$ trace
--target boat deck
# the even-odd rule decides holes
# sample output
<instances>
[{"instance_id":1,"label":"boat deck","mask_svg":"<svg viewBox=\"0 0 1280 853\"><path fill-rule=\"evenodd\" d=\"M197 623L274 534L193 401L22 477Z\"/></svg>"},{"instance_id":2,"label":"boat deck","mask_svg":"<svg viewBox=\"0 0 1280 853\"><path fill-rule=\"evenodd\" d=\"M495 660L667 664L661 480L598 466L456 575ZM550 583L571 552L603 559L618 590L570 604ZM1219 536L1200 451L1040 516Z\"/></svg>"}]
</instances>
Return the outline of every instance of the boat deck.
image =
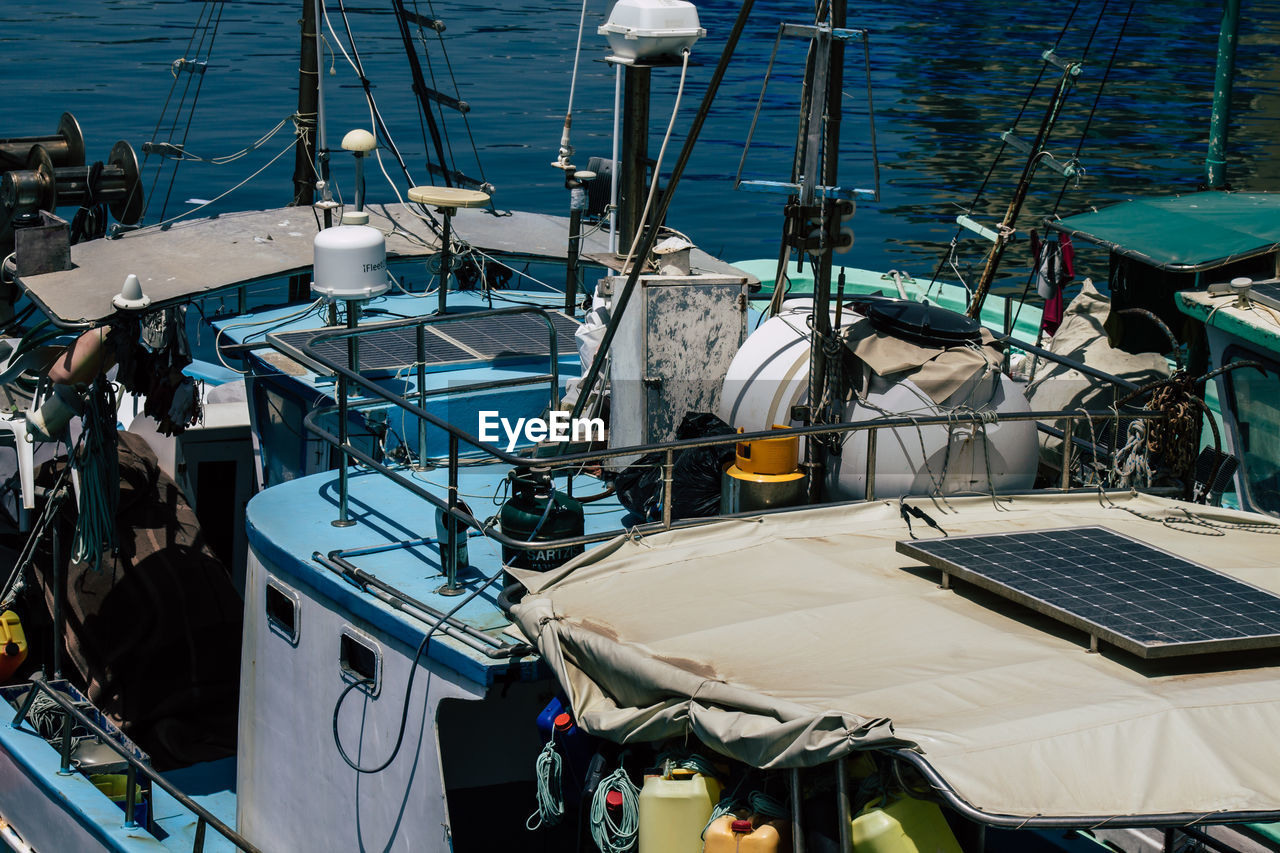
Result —
<instances>
[{"instance_id":1,"label":"boat deck","mask_svg":"<svg viewBox=\"0 0 1280 853\"><path fill-rule=\"evenodd\" d=\"M118 238L84 242L72 247L70 270L18 277L17 282L48 315L66 323L98 323L106 320L117 311L111 302L129 273L137 275L154 308L187 301L246 284L308 271L313 261L313 241L319 228L310 208L286 207L275 209L228 214L128 232ZM497 213L479 209L460 209L451 223L456 237L482 252L523 260L565 261L568 241L568 218L520 211ZM387 255L391 262L427 258L439 253L439 239L410 204L369 204L370 224L387 232ZM616 263L608 253L608 234L587 232L582 239L583 263L605 269L605 261ZM696 271L739 274L733 267L699 250L691 256Z\"/></svg>"},{"instance_id":2,"label":"boat deck","mask_svg":"<svg viewBox=\"0 0 1280 853\"><path fill-rule=\"evenodd\" d=\"M411 647L418 646L426 629L423 622L390 605L310 558L311 553L376 550L349 560L406 595L440 611L450 612L462 599L437 593L445 581L435 531L435 510L426 501L394 485L375 472L361 471L350 476L350 527L334 527L338 511L337 472L325 472L285 483L256 495L247 510L250 544L275 570L350 612L353 617L376 624ZM462 675L486 685L510 667L510 659L492 659L460 642L436 634L426 654ZM507 466L488 465L462 468L459 491L478 518L498 511L490 501L501 492ZM460 609L456 618L475 628L498 636L510 625L496 602L502 586L500 578ZM502 558L498 544L473 531L468 543L470 566L459 574L459 583L469 592L501 568ZM621 528L627 511L611 499L589 506L586 517L587 534ZM445 493L445 471L439 470L413 474L443 497ZM426 539L419 544L395 547L399 542ZM523 640L517 633L509 642Z\"/></svg>"}]
</instances>

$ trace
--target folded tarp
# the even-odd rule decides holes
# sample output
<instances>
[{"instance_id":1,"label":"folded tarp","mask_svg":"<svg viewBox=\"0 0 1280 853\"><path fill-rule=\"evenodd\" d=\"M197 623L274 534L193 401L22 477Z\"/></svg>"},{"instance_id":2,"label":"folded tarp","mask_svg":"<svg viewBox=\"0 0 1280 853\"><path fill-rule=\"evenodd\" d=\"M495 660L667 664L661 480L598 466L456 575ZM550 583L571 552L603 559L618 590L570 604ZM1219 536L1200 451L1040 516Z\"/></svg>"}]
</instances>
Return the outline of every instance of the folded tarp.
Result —
<instances>
[{"instance_id":1,"label":"folded tarp","mask_svg":"<svg viewBox=\"0 0 1280 853\"><path fill-rule=\"evenodd\" d=\"M941 589L937 572L895 552L895 541L911 536L895 501L766 516L617 541L589 552L554 574L525 576L532 590L513 611L520 629L539 648L569 696L578 721L587 731L625 744L691 734L718 752L758 767L814 766L856 750L908 746L920 752L966 802L990 813L1029 816L1156 815L1280 810L1280 661L1273 656L1155 664L1110 648L1091 655L1086 635L974 588ZM1275 536L1224 527L1258 517L1142 496L1101 498L1096 494L1023 496L997 505L988 497L916 502L953 535L1091 525L1104 526L1279 593ZM1185 510L1211 520L1215 528L1186 523Z\"/></svg>"}]
</instances>

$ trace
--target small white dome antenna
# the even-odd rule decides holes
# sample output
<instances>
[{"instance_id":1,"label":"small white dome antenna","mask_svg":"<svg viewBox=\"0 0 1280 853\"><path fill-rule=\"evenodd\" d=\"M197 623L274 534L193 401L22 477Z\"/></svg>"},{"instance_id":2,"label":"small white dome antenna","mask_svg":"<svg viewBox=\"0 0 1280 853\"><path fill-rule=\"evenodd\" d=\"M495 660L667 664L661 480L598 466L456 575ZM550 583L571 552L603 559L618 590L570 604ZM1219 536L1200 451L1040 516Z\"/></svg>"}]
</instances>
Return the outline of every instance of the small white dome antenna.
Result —
<instances>
[{"instance_id":1,"label":"small white dome antenna","mask_svg":"<svg viewBox=\"0 0 1280 853\"><path fill-rule=\"evenodd\" d=\"M357 212L363 211L365 196L365 183L363 162L370 152L377 148L377 142L375 136L367 130L358 128L350 131L343 137L341 144L342 149L352 152L355 156L356 168L356 185L355 208Z\"/></svg>"}]
</instances>

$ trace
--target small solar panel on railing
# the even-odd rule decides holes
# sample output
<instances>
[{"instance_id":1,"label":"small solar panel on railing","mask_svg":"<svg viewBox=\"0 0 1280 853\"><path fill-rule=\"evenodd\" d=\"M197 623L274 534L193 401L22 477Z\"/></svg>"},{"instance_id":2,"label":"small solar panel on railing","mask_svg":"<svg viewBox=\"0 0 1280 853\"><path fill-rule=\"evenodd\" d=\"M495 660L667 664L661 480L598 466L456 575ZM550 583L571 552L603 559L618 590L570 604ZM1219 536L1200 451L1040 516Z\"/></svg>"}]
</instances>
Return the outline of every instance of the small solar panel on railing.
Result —
<instances>
[{"instance_id":1,"label":"small solar panel on railing","mask_svg":"<svg viewBox=\"0 0 1280 853\"><path fill-rule=\"evenodd\" d=\"M541 316L530 314L516 314L484 318L438 326L436 331L487 358L539 355L550 355L548 326ZM572 351L574 334L579 324L570 318L557 312L549 312L548 316L557 333L559 352Z\"/></svg>"},{"instance_id":2,"label":"small solar panel on railing","mask_svg":"<svg viewBox=\"0 0 1280 853\"><path fill-rule=\"evenodd\" d=\"M494 316L480 313L474 316L428 325L422 330L420 351L418 327L405 326L369 331L358 336L359 371L380 372L399 370L421 362L429 366L510 357L550 356L551 348L548 323L538 314L515 314ZM314 340L337 329L330 328L278 333L270 336L272 343L290 356L307 361L307 347L316 355L330 362L345 365L347 361L348 341L346 336ZM579 325L574 319L557 312L547 312L557 337L557 350L561 354L574 352L573 335Z\"/></svg>"}]
</instances>

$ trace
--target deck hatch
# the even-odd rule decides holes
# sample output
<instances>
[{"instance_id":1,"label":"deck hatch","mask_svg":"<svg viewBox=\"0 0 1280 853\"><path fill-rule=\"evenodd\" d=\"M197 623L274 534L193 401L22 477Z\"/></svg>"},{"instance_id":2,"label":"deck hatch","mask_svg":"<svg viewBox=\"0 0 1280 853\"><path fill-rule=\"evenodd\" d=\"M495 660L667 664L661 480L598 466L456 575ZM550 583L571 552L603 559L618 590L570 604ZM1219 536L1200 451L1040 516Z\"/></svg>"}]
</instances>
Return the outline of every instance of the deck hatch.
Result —
<instances>
[{"instance_id":1,"label":"deck hatch","mask_svg":"<svg viewBox=\"0 0 1280 853\"><path fill-rule=\"evenodd\" d=\"M1095 646L1101 640L1145 658L1154 658L1280 647L1280 597L1110 529L1099 526L896 542L898 552L1089 633Z\"/></svg>"},{"instance_id":2,"label":"deck hatch","mask_svg":"<svg viewBox=\"0 0 1280 853\"><path fill-rule=\"evenodd\" d=\"M474 318L424 327L422 362L429 366L443 365L509 357L548 356L550 352L548 329L541 317L529 314L495 316L478 315ZM400 326L362 334L359 339L359 368L361 372L393 372L417 364L417 328ZM317 336L335 331L333 327L280 333L269 336L271 343L284 354L308 364L314 363L306 354L307 345L319 356L336 364L347 364L347 339L343 337L314 341ZM556 330L558 353L573 352L573 335L579 324L571 318L558 312L547 312Z\"/></svg>"}]
</instances>

